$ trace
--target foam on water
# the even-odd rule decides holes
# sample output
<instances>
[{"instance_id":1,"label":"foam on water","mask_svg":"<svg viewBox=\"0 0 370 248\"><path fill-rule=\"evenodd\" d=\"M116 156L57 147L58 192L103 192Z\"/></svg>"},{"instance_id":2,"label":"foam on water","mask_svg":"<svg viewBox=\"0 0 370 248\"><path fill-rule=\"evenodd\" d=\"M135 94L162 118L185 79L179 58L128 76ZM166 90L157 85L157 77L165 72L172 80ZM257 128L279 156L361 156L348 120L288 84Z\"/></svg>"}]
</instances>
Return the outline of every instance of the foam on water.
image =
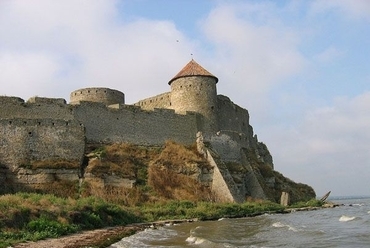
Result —
<instances>
[{"instance_id":1,"label":"foam on water","mask_svg":"<svg viewBox=\"0 0 370 248\"><path fill-rule=\"evenodd\" d=\"M150 248L154 247L159 248L191 247L196 248L224 248L247 247L251 248L274 247L312 247L313 241L316 247L351 247L368 248L370 243L370 198L368 199L352 199L342 200L337 203L343 203L340 207L332 209L323 209L316 211L307 211L297 212L290 214L282 214L262 215L257 217L234 219L230 218L220 219L216 221L186 223L170 226L166 226L156 229L150 229L125 238L121 241L111 246L111 248Z\"/></svg>"},{"instance_id":2,"label":"foam on water","mask_svg":"<svg viewBox=\"0 0 370 248\"><path fill-rule=\"evenodd\" d=\"M284 224L280 222L276 222L272 224L272 226L278 228L282 228L287 227L288 229L289 230L294 232L298 232L299 230L294 227L290 226L291 225Z\"/></svg>"},{"instance_id":3,"label":"foam on water","mask_svg":"<svg viewBox=\"0 0 370 248\"><path fill-rule=\"evenodd\" d=\"M274 227L281 228L279 227L283 227L287 226L285 225L280 222L275 222L277 223L273 223L272 226Z\"/></svg>"},{"instance_id":4,"label":"foam on water","mask_svg":"<svg viewBox=\"0 0 370 248\"><path fill-rule=\"evenodd\" d=\"M205 243L205 239L200 238L196 237L195 237L191 235L192 236L189 236L186 240L189 244L193 244L198 245L203 243L204 241Z\"/></svg>"},{"instance_id":5,"label":"foam on water","mask_svg":"<svg viewBox=\"0 0 370 248\"><path fill-rule=\"evenodd\" d=\"M349 217L351 216L342 215L339 219L340 222L346 222L351 221L357 218L355 216Z\"/></svg>"},{"instance_id":6,"label":"foam on water","mask_svg":"<svg viewBox=\"0 0 370 248\"><path fill-rule=\"evenodd\" d=\"M152 246L145 243L150 240L155 240L157 241L166 240L166 239L177 235L177 232L170 230L162 228L155 229L149 228L148 228L143 231L139 232L135 234L124 238L120 241L108 247L109 248L117 248L146 247L150 247Z\"/></svg>"}]
</instances>

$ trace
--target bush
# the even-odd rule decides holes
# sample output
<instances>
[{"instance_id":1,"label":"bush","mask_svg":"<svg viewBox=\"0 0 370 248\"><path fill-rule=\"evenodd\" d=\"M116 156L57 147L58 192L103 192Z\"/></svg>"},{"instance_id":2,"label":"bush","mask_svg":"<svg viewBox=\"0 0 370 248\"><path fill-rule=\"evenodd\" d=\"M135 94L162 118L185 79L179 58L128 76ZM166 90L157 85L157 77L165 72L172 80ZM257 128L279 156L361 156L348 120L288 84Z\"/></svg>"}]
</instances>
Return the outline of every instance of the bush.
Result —
<instances>
[{"instance_id":1,"label":"bush","mask_svg":"<svg viewBox=\"0 0 370 248\"><path fill-rule=\"evenodd\" d=\"M296 208L311 207L321 207L323 204L323 202L319 200L315 199L312 199L306 202L302 202L302 201L295 203L288 207L292 208Z\"/></svg>"},{"instance_id":2,"label":"bush","mask_svg":"<svg viewBox=\"0 0 370 248\"><path fill-rule=\"evenodd\" d=\"M41 238L52 237L57 237L71 233L72 233L76 232L79 228L75 225L64 224L57 222L59 221L52 220L44 216L43 216L38 219L30 221L26 226L26 230L30 232L31 233L39 233L41 237Z\"/></svg>"}]
</instances>

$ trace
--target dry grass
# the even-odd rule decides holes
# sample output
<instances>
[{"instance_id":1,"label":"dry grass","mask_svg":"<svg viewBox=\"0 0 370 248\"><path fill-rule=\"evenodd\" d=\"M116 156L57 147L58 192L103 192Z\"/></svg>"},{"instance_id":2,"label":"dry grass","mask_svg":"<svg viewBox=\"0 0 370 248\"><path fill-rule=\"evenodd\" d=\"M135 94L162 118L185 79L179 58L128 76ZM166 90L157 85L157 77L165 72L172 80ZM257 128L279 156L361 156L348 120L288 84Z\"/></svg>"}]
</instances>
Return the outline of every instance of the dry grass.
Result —
<instances>
[{"instance_id":1,"label":"dry grass","mask_svg":"<svg viewBox=\"0 0 370 248\"><path fill-rule=\"evenodd\" d=\"M92 196L100 198L112 203L128 206L135 206L143 202L147 201L147 197L141 189L137 187L132 188L128 188L111 186L103 186L100 184L93 181L85 182L84 181L81 192L81 197L85 197Z\"/></svg>"},{"instance_id":2,"label":"dry grass","mask_svg":"<svg viewBox=\"0 0 370 248\"><path fill-rule=\"evenodd\" d=\"M78 196L78 188L79 182L77 181L72 181L61 180L46 184L15 184L13 189L17 192L26 192L33 193L31 192L41 193L52 194L61 197L68 197L77 198Z\"/></svg>"},{"instance_id":3,"label":"dry grass","mask_svg":"<svg viewBox=\"0 0 370 248\"><path fill-rule=\"evenodd\" d=\"M179 200L202 201L208 201L213 199L212 195L209 189L201 184L197 181L185 175L177 173L167 168L161 168L157 166L153 165L149 169L148 185L152 187L158 195L160 197L167 199Z\"/></svg>"},{"instance_id":4,"label":"dry grass","mask_svg":"<svg viewBox=\"0 0 370 248\"><path fill-rule=\"evenodd\" d=\"M150 161L159 154L160 150L157 148L150 148L137 146L130 144L122 143L120 144L115 144L111 145L101 148L97 149L97 153L102 156L97 156L89 161L89 163L85 170L85 172L91 173L99 177L105 174L122 176L123 177L133 179L146 180L146 178L140 178L143 176L147 176L140 173L142 170L146 170Z\"/></svg>"},{"instance_id":5,"label":"dry grass","mask_svg":"<svg viewBox=\"0 0 370 248\"><path fill-rule=\"evenodd\" d=\"M260 164L257 169L260 171L261 175L265 178L274 177L274 173L272 168L271 167L271 166L264 164Z\"/></svg>"},{"instance_id":6,"label":"dry grass","mask_svg":"<svg viewBox=\"0 0 370 248\"><path fill-rule=\"evenodd\" d=\"M191 170L195 168L189 168L195 165L200 169L204 167L210 169L210 166L204 157L196 151L196 149L194 146L188 147L181 145L171 141L167 141L163 150L157 158L153 162L153 164L166 167L166 168L171 170L180 172L189 173L189 169Z\"/></svg>"},{"instance_id":7,"label":"dry grass","mask_svg":"<svg viewBox=\"0 0 370 248\"><path fill-rule=\"evenodd\" d=\"M163 197L167 199L186 200L198 201L201 200L210 200L212 196L210 189L204 186L194 178L190 177L191 175L195 176L200 173L202 167L209 167L209 165L203 156L198 153L193 147L188 148L173 142L168 141L163 150L156 160L151 163L148 172L148 185L154 189L160 197Z\"/></svg>"},{"instance_id":8,"label":"dry grass","mask_svg":"<svg viewBox=\"0 0 370 248\"><path fill-rule=\"evenodd\" d=\"M80 168L80 161L75 161L60 159L56 160L52 160L32 161L23 161L20 163L20 167L22 167L32 169L76 169Z\"/></svg>"},{"instance_id":9,"label":"dry grass","mask_svg":"<svg viewBox=\"0 0 370 248\"><path fill-rule=\"evenodd\" d=\"M140 187L135 187L131 189L111 186L105 186L100 182L91 180L85 182L82 191L82 196L94 195L109 201L132 206L148 201L156 201L161 198L166 199L208 200L211 198L209 189L201 185L196 179L202 168L209 166L204 157L197 152L195 145L188 147L169 141L161 148L150 148L137 146L129 144L115 144L99 148L91 153L91 158L84 172L92 174L98 178L104 175L115 175L124 178L135 179Z\"/></svg>"}]
</instances>

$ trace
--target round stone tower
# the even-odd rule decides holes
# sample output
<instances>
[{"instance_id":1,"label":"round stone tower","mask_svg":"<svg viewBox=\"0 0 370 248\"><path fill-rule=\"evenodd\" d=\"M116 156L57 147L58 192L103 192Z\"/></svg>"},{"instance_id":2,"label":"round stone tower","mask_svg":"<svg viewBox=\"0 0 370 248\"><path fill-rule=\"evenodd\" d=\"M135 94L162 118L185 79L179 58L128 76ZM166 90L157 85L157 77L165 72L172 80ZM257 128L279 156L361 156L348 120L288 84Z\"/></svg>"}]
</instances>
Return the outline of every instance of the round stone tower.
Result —
<instances>
[{"instance_id":1,"label":"round stone tower","mask_svg":"<svg viewBox=\"0 0 370 248\"><path fill-rule=\"evenodd\" d=\"M98 102L103 103L107 105L116 104L124 104L125 102L123 93L119 91L107 88L82 88L84 89L80 89L73 91L70 95L70 103L73 104L82 101Z\"/></svg>"},{"instance_id":2,"label":"round stone tower","mask_svg":"<svg viewBox=\"0 0 370 248\"><path fill-rule=\"evenodd\" d=\"M184 114L188 111L196 112L200 114L204 117L203 127L201 131L206 132L204 133L217 131L217 118L216 114L217 108L217 94L216 83L218 82L218 78L213 75L197 63L192 59L178 74L169 81L169 85L171 86L171 108L175 110L178 113Z\"/></svg>"}]
</instances>

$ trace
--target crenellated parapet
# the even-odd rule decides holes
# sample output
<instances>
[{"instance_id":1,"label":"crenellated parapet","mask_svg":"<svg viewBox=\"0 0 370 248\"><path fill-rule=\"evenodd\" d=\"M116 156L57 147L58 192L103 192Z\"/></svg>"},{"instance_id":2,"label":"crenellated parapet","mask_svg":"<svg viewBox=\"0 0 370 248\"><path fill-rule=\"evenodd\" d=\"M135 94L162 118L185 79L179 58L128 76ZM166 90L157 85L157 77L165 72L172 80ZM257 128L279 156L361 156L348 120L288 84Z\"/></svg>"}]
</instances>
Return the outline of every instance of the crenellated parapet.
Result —
<instances>
[{"instance_id":1,"label":"crenellated parapet","mask_svg":"<svg viewBox=\"0 0 370 248\"><path fill-rule=\"evenodd\" d=\"M160 94L153 97L148 98L141 100L133 105L138 106L142 108L143 109L149 110L153 110L154 108L158 108L167 109L171 108L171 93L169 92L165 92L167 93Z\"/></svg>"},{"instance_id":2,"label":"crenellated parapet","mask_svg":"<svg viewBox=\"0 0 370 248\"><path fill-rule=\"evenodd\" d=\"M29 119L41 119L45 118L58 120L59 119L65 120L69 120L73 119L69 106L64 99L58 98L32 97L26 103L23 99L14 97L0 97L0 119L22 118Z\"/></svg>"},{"instance_id":3,"label":"crenellated parapet","mask_svg":"<svg viewBox=\"0 0 370 248\"><path fill-rule=\"evenodd\" d=\"M97 88L86 88L80 89L73 91L70 95L70 100L71 104L78 103L76 102L82 101L99 102L103 103L107 105L116 104L124 104L125 100L124 93L121 92L117 90L106 88L101 88L95 87Z\"/></svg>"}]
</instances>

